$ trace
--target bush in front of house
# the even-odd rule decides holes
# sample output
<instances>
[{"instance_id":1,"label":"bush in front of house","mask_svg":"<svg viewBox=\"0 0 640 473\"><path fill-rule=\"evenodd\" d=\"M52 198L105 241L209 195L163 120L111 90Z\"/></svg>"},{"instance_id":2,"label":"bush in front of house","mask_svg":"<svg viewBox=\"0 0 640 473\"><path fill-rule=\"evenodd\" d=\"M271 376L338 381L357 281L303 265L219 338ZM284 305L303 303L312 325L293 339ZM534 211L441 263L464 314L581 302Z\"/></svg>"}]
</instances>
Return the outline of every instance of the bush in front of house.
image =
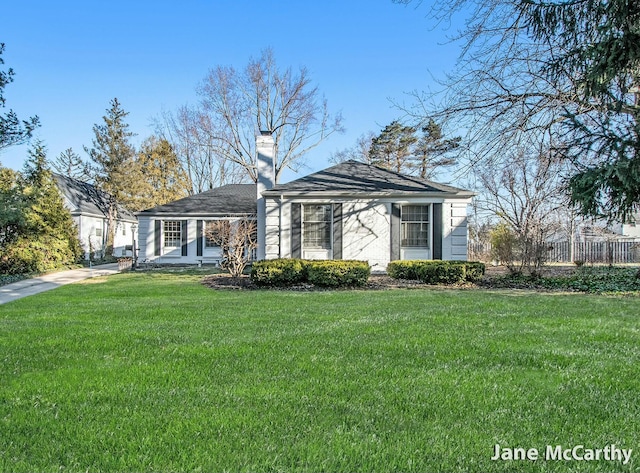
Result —
<instances>
[{"instance_id":1,"label":"bush in front of house","mask_svg":"<svg viewBox=\"0 0 640 473\"><path fill-rule=\"evenodd\" d=\"M486 267L484 263L476 261L472 261L468 262L467 261L463 261L465 269L465 280L468 282L477 282L481 281L485 273Z\"/></svg>"},{"instance_id":2,"label":"bush in front of house","mask_svg":"<svg viewBox=\"0 0 640 473\"><path fill-rule=\"evenodd\" d=\"M404 260L402 261L391 261L387 267L387 274L394 279L398 279L419 280L428 284L455 284L467 282L477 282L481 280L485 271L485 265L479 262L457 261L429 260Z\"/></svg>"},{"instance_id":3,"label":"bush in front of house","mask_svg":"<svg viewBox=\"0 0 640 473\"><path fill-rule=\"evenodd\" d=\"M414 280L418 280L418 269L423 260L399 260L397 261L393 261L389 263L386 270L389 277L395 279Z\"/></svg>"},{"instance_id":4,"label":"bush in front of house","mask_svg":"<svg viewBox=\"0 0 640 473\"><path fill-rule=\"evenodd\" d=\"M255 262L252 266L251 277L255 284L262 287L284 287L307 283L322 287L360 287L365 285L370 275L370 268L367 262L352 260L312 260L290 259L276 259Z\"/></svg>"},{"instance_id":5,"label":"bush in front of house","mask_svg":"<svg viewBox=\"0 0 640 473\"><path fill-rule=\"evenodd\" d=\"M315 260L313 261L306 261L307 271L307 281L317 286L337 288L338 287L361 287L366 284L370 275L370 266L366 261L350 260Z\"/></svg>"},{"instance_id":6,"label":"bush in front of house","mask_svg":"<svg viewBox=\"0 0 640 473\"><path fill-rule=\"evenodd\" d=\"M305 282L307 277L306 270L306 262L300 259L285 258L280 259L266 260L254 262L251 269L251 278L256 285L264 287L282 287L295 285Z\"/></svg>"}]
</instances>

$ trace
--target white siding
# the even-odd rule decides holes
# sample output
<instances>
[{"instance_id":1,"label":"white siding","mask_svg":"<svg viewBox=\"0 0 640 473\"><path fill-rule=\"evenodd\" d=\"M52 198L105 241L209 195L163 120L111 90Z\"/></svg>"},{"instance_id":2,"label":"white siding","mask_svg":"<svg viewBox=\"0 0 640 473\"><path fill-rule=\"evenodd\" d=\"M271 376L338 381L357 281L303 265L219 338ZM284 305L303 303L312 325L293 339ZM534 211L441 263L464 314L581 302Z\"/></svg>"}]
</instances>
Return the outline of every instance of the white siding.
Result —
<instances>
[{"instance_id":1,"label":"white siding","mask_svg":"<svg viewBox=\"0 0 640 473\"><path fill-rule=\"evenodd\" d=\"M153 221L148 217L139 217L138 222L139 220L138 236L137 234L139 252L138 255L138 262L143 262L146 260L152 260L154 257L154 234Z\"/></svg>"},{"instance_id":2,"label":"white siding","mask_svg":"<svg viewBox=\"0 0 640 473\"><path fill-rule=\"evenodd\" d=\"M105 244L107 237L107 219L83 215L73 217L78 229L80 241L85 253L85 259L89 259L89 253L92 252L98 257L104 256ZM117 221L114 237L114 250L113 254L115 257L126 256L131 256L131 251L126 250L126 246L131 247L132 243L132 233L131 228L132 222Z\"/></svg>"},{"instance_id":3,"label":"white siding","mask_svg":"<svg viewBox=\"0 0 640 473\"><path fill-rule=\"evenodd\" d=\"M188 264L192 265L203 264L219 264L222 257L222 252L220 248L206 248L203 240L202 245L203 255L198 255L197 220L203 220L203 233L205 229L206 221L215 219L213 217L209 218L204 217L187 219L187 256L182 256L182 246L174 248L166 248L161 244L161 255L155 255L155 222L168 220L177 221L182 221L186 219L177 216L164 216L161 218L140 216L139 219L139 227L138 244L139 250L138 259L139 263L152 262L159 264Z\"/></svg>"},{"instance_id":4,"label":"white siding","mask_svg":"<svg viewBox=\"0 0 640 473\"><path fill-rule=\"evenodd\" d=\"M468 237L467 226L467 201L459 202L446 201L443 205L443 251L442 256L444 260L467 260L467 241Z\"/></svg>"},{"instance_id":5,"label":"white siding","mask_svg":"<svg viewBox=\"0 0 640 473\"><path fill-rule=\"evenodd\" d=\"M269 259L280 258L280 240L281 236L279 231L280 223L280 206L278 201L274 199L265 199L266 203L266 215L265 219L266 223L265 232L265 239L266 249L265 258Z\"/></svg>"},{"instance_id":6,"label":"white siding","mask_svg":"<svg viewBox=\"0 0 640 473\"><path fill-rule=\"evenodd\" d=\"M374 271L384 270L389 262L390 254L390 224L391 204L377 201L353 201L343 203L343 259L352 259L368 261Z\"/></svg>"}]
</instances>

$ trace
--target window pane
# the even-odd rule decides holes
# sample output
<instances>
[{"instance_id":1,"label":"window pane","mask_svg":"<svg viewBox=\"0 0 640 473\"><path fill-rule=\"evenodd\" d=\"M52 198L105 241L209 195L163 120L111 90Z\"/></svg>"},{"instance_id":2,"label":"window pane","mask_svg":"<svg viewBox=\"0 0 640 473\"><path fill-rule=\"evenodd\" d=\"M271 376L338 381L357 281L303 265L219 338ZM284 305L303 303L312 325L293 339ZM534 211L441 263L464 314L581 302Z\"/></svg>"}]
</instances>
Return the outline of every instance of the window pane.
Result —
<instances>
[{"instance_id":1,"label":"window pane","mask_svg":"<svg viewBox=\"0 0 640 473\"><path fill-rule=\"evenodd\" d=\"M163 221L164 237L164 247L177 247L181 246L181 221Z\"/></svg>"},{"instance_id":2,"label":"window pane","mask_svg":"<svg viewBox=\"0 0 640 473\"><path fill-rule=\"evenodd\" d=\"M413 222L429 222L429 205L411 205L407 206L402 206L402 221Z\"/></svg>"},{"instance_id":3,"label":"window pane","mask_svg":"<svg viewBox=\"0 0 640 473\"><path fill-rule=\"evenodd\" d=\"M327 205L304 205L304 221L325 222L331 222L331 204Z\"/></svg>"}]
</instances>

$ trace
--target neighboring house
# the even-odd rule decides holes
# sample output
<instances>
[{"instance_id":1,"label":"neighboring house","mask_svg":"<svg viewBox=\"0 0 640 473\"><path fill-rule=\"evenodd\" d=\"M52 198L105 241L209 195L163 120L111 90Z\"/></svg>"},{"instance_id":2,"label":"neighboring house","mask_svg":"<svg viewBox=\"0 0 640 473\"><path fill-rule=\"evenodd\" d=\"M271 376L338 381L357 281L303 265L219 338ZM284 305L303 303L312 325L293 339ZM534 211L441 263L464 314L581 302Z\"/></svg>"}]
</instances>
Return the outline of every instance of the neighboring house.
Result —
<instances>
[{"instance_id":1,"label":"neighboring house","mask_svg":"<svg viewBox=\"0 0 640 473\"><path fill-rule=\"evenodd\" d=\"M613 226L612 231L626 238L640 239L640 213L636 213L627 223L621 224L617 224Z\"/></svg>"},{"instance_id":2,"label":"neighboring house","mask_svg":"<svg viewBox=\"0 0 640 473\"><path fill-rule=\"evenodd\" d=\"M59 174L53 174L65 202L65 206L69 209L78 229L80 241L85 252L85 259L89 259L91 252L96 259L105 255L108 221L109 195L90 184ZM118 205L118 217L116 221L114 248L113 255L118 256L132 255L133 233L137 220L134 215Z\"/></svg>"},{"instance_id":3,"label":"neighboring house","mask_svg":"<svg viewBox=\"0 0 640 473\"><path fill-rule=\"evenodd\" d=\"M211 219L257 218L258 242L257 258L355 259L368 261L373 270L384 270L390 261L401 259L430 259L463 260L467 259L467 207L475 193L425 180L354 161L346 162L285 184L274 185L273 156L273 141L271 135L258 136L258 184L229 185L138 213L140 225L140 259L166 263L196 263L217 262L221 251L206 239L206 225Z\"/></svg>"}]
</instances>

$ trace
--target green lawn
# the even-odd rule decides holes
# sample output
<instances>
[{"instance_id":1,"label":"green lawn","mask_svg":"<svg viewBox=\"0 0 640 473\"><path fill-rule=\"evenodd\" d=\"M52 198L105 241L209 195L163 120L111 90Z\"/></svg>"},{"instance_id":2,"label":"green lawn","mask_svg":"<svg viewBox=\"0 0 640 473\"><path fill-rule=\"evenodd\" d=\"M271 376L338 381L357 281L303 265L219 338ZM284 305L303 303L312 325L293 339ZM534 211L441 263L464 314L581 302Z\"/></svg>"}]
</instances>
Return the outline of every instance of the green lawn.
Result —
<instances>
[{"instance_id":1,"label":"green lawn","mask_svg":"<svg viewBox=\"0 0 640 473\"><path fill-rule=\"evenodd\" d=\"M69 286L0 307L0 471L379 471L560 471L637 471L640 467L640 297L630 297L472 290L335 291L306 293L279 291L214 291L199 285L199 276L161 273L131 273ZM557 460L491 461L494 445L544 449L548 445L633 448L632 462Z\"/></svg>"}]
</instances>

